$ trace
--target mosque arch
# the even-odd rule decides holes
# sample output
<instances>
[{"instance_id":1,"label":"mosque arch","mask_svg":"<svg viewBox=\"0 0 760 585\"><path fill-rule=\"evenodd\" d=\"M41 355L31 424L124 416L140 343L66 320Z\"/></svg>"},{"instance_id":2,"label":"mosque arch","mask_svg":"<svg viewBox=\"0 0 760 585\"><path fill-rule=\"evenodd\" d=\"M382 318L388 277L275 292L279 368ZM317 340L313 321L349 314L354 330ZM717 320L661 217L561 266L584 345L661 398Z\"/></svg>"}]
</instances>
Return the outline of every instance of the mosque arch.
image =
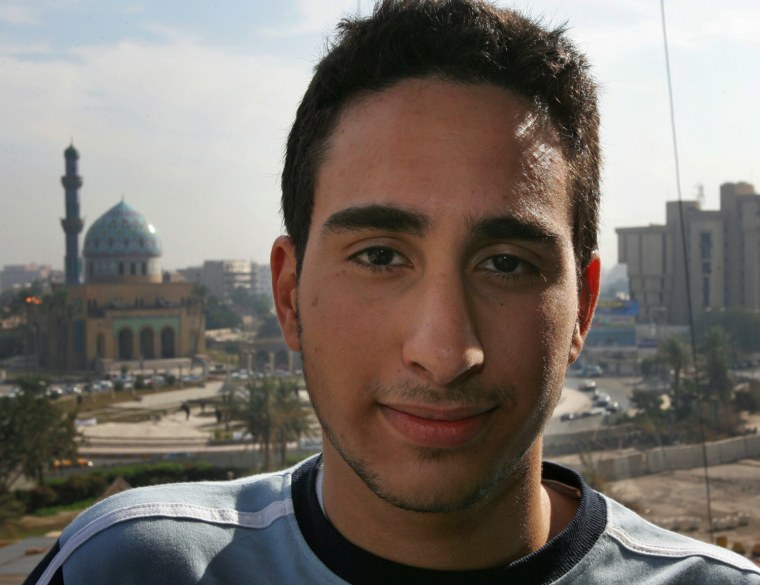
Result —
<instances>
[{"instance_id":1,"label":"mosque arch","mask_svg":"<svg viewBox=\"0 0 760 585\"><path fill-rule=\"evenodd\" d=\"M171 358L176 357L175 338L175 333L173 328L169 327L166 327L161 330L161 358Z\"/></svg>"},{"instance_id":2,"label":"mosque arch","mask_svg":"<svg viewBox=\"0 0 760 585\"><path fill-rule=\"evenodd\" d=\"M123 328L118 335L118 355L120 360L129 360L133 359L133 340L134 336L130 328Z\"/></svg>"},{"instance_id":3,"label":"mosque arch","mask_svg":"<svg viewBox=\"0 0 760 585\"><path fill-rule=\"evenodd\" d=\"M145 359L155 359L155 343L153 330L149 327L145 327L140 332L139 344L140 350L140 356Z\"/></svg>"}]
</instances>

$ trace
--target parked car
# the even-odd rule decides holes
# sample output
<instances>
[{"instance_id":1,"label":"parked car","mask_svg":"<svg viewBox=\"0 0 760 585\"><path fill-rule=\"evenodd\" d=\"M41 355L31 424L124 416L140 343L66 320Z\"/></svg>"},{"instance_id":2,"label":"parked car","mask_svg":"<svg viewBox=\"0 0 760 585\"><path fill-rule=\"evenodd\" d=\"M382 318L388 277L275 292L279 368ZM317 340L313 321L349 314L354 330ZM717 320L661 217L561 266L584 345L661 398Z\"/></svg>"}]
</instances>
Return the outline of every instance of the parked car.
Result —
<instances>
[{"instance_id":1,"label":"parked car","mask_svg":"<svg viewBox=\"0 0 760 585\"><path fill-rule=\"evenodd\" d=\"M596 393L593 401L593 405L597 407L605 407L611 402L611 398L609 394L603 393Z\"/></svg>"},{"instance_id":2,"label":"parked car","mask_svg":"<svg viewBox=\"0 0 760 585\"><path fill-rule=\"evenodd\" d=\"M596 390L597 386L597 385L596 381L588 379L584 380L579 386L579 390L584 391L592 391Z\"/></svg>"},{"instance_id":3,"label":"parked car","mask_svg":"<svg viewBox=\"0 0 760 585\"><path fill-rule=\"evenodd\" d=\"M561 415L560 420L563 421L568 421L575 420L579 418L580 418L580 414L573 412L569 412Z\"/></svg>"},{"instance_id":4,"label":"parked car","mask_svg":"<svg viewBox=\"0 0 760 585\"><path fill-rule=\"evenodd\" d=\"M51 385L46 391L46 395L53 400L59 398L64 395L64 391L62 387L57 385Z\"/></svg>"},{"instance_id":5,"label":"parked car","mask_svg":"<svg viewBox=\"0 0 760 585\"><path fill-rule=\"evenodd\" d=\"M79 384L72 383L64 386L63 389L64 393L68 395L77 395L82 393L82 386Z\"/></svg>"},{"instance_id":6,"label":"parked car","mask_svg":"<svg viewBox=\"0 0 760 585\"><path fill-rule=\"evenodd\" d=\"M599 407L595 407L588 410L581 412L581 416L582 418L598 416L602 416L606 414L606 409Z\"/></svg>"},{"instance_id":7,"label":"parked car","mask_svg":"<svg viewBox=\"0 0 760 585\"><path fill-rule=\"evenodd\" d=\"M596 364L592 366L587 366L584 370L584 375L588 377L598 377L602 376L603 372L602 368Z\"/></svg>"}]
</instances>

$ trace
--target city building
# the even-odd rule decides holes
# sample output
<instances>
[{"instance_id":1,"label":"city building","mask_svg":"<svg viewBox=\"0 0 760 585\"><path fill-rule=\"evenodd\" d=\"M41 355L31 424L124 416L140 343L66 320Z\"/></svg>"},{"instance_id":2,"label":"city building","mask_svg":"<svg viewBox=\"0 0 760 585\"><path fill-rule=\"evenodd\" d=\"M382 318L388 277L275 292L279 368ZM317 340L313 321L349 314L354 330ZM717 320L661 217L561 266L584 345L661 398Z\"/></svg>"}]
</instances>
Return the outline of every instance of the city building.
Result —
<instances>
[{"instance_id":1,"label":"city building","mask_svg":"<svg viewBox=\"0 0 760 585\"><path fill-rule=\"evenodd\" d=\"M237 288L243 288L255 294L266 294L271 296L271 274L269 265L260 265L247 260L207 260L200 266L183 269L178 271L187 281L200 284L206 287L210 294L224 301L229 301L233 290Z\"/></svg>"},{"instance_id":2,"label":"city building","mask_svg":"<svg viewBox=\"0 0 760 585\"><path fill-rule=\"evenodd\" d=\"M637 301L639 309L638 321L645 323L683 325L689 322L687 298L687 275L694 313L737 307L760 310L760 197L749 182L724 183L720 189L720 210L702 210L700 200L666 202L666 225L618 228L618 261L627 265L631 300Z\"/></svg>"},{"instance_id":3,"label":"city building","mask_svg":"<svg viewBox=\"0 0 760 585\"><path fill-rule=\"evenodd\" d=\"M255 294L261 294L269 296L271 298L273 296L272 285L271 268L269 264L254 264L252 269L254 273L254 277L252 281L252 292Z\"/></svg>"},{"instance_id":4,"label":"city building","mask_svg":"<svg viewBox=\"0 0 760 585\"><path fill-rule=\"evenodd\" d=\"M61 282L63 278L63 274L59 271L55 270L49 265L40 265L32 263L21 265L5 265L0 273L0 291L10 289L30 286L34 281L45 282Z\"/></svg>"},{"instance_id":5,"label":"city building","mask_svg":"<svg viewBox=\"0 0 760 585\"><path fill-rule=\"evenodd\" d=\"M161 243L156 229L143 215L122 200L96 220L85 235L82 258L79 257L78 235L84 225L79 215L79 188L83 183L77 172L78 153L73 145L65 150L66 172L63 181L66 197L66 219L61 221L66 238L66 285L56 287L39 309L37 322L40 364L56 370L97 370L103 372L119 369L124 365L149 369L173 360L173 365L191 364L193 359L203 359L205 348L204 319L201 306L193 296L193 284L186 282L164 282L161 266Z\"/></svg>"}]
</instances>

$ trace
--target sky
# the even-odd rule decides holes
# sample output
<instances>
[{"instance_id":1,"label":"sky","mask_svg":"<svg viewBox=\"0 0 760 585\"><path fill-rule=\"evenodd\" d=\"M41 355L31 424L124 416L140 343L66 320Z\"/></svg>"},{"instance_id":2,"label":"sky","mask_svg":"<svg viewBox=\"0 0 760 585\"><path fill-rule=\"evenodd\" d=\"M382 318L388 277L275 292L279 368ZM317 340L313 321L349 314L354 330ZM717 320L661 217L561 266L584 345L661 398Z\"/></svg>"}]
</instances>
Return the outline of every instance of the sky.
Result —
<instances>
[{"instance_id":1,"label":"sky","mask_svg":"<svg viewBox=\"0 0 760 585\"><path fill-rule=\"evenodd\" d=\"M155 226L162 240L164 270L194 266L210 259L247 259L267 264L272 240L283 231L279 210L279 182L285 140L297 106L334 25L342 16L371 11L369 0L165 0L158 2L120 0L0 0L0 266L33 262L63 267L64 237L59 220L64 215L63 150L72 142L80 153L79 172L85 181L79 195L86 228L123 197ZM602 143L604 158L600 255L607 268L617 263L616 227L664 223L665 202L678 197L659 0L503 0L498 4L515 7L552 25L568 22L572 39L587 53L601 87ZM753 0L665 0L683 198L695 198L702 185L705 209L717 208L720 183L743 181L760 183L760 4Z\"/></svg>"}]
</instances>

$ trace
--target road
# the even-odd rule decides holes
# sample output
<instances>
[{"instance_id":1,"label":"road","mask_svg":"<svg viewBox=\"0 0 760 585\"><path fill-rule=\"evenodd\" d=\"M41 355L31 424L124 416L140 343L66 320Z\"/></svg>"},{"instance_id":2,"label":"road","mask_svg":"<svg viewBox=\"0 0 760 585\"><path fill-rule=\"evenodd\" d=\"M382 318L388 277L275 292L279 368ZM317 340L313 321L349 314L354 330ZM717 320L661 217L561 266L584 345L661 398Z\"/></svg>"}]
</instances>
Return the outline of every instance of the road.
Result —
<instances>
[{"instance_id":1,"label":"road","mask_svg":"<svg viewBox=\"0 0 760 585\"><path fill-rule=\"evenodd\" d=\"M592 430L602 427L615 415L587 417L565 421L560 420L561 415L572 412L578 413L589 410L592 406L592 400L593 392L586 392L579 390L579 386L587 379L583 378L569 377L566 381L562 397L546 430L547 434L561 434ZM610 395L611 401L619 403L619 415L626 412L631 406L630 398L637 378L617 377L600 377L592 379L597 383L597 389Z\"/></svg>"}]
</instances>

